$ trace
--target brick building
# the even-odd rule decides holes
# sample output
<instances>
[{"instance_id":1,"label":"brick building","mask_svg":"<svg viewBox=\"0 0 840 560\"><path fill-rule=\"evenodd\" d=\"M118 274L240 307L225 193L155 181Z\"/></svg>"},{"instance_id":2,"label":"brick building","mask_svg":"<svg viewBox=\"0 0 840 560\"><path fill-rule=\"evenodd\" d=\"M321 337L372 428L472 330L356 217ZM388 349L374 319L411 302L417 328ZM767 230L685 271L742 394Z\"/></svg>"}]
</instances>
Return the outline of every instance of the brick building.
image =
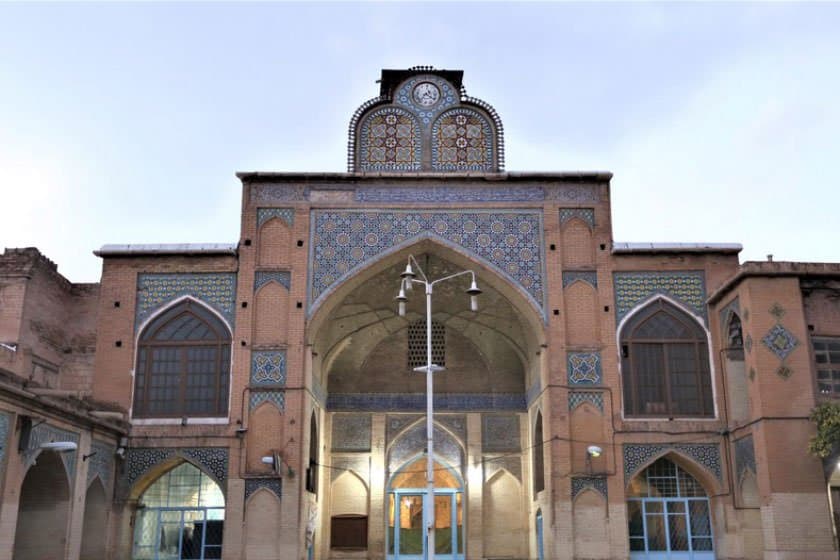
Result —
<instances>
[{"instance_id":1,"label":"brick building","mask_svg":"<svg viewBox=\"0 0 840 560\"><path fill-rule=\"evenodd\" d=\"M382 71L380 95L363 104L350 120L347 173L238 173L243 185L241 238L232 244L102 246L102 280L96 285L71 285L36 249L7 249L0 260L0 429L3 438L0 532L0 558L196 558L257 559L422 558L426 551L426 375L411 370L426 365L426 308L422 288L405 291L405 264L433 279L471 270L480 289L477 311L470 307L471 274L464 274L434 288L431 326L433 359L446 370L434 374L435 556L452 560L490 558L836 558L831 489L840 476L806 452L812 407L840 391L840 264L738 262L739 245L617 243L611 237L610 173L505 173L502 122L492 106L464 94L461 72L418 68ZM394 298L403 288L405 314Z\"/></svg>"}]
</instances>

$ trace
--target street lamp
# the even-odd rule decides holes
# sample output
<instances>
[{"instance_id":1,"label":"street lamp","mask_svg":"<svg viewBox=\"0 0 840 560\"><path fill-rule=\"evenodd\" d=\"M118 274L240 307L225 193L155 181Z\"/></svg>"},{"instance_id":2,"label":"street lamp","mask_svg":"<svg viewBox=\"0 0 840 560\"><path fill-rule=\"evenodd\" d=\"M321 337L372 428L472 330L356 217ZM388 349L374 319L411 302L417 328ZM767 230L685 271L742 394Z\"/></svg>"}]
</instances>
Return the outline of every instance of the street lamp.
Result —
<instances>
[{"instance_id":1,"label":"street lamp","mask_svg":"<svg viewBox=\"0 0 840 560\"><path fill-rule=\"evenodd\" d=\"M414 283L420 284L425 287L426 300L426 365L414 368L414 371L426 373L427 429L427 505L428 509L427 522L427 560L434 560L435 554L435 506L434 483L433 428L433 373L442 371L446 368L432 363L432 295L434 285L467 274L471 276L471 284L465 293L470 296L470 309L474 312L478 310L477 296L483 292L477 286L474 272L470 270L462 271L430 282L413 255L409 255L405 270L401 273L400 287L396 299L398 303L398 312L401 317L405 316L407 297L406 292L412 292ZM412 262L416 268L417 274L412 266ZM417 279L418 273L422 279Z\"/></svg>"}]
</instances>

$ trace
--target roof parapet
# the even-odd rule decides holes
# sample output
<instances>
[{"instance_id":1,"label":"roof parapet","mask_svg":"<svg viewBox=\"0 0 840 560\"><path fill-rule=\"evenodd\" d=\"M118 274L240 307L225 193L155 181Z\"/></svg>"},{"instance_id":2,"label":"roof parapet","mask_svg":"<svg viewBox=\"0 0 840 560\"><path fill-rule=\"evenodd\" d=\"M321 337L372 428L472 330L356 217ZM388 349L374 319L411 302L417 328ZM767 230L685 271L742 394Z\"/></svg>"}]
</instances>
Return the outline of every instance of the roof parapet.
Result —
<instances>
[{"instance_id":1,"label":"roof parapet","mask_svg":"<svg viewBox=\"0 0 840 560\"><path fill-rule=\"evenodd\" d=\"M184 243L180 244L105 244L99 249L92 253L99 257L108 257L154 255L236 255L238 246L236 243Z\"/></svg>"},{"instance_id":2,"label":"roof parapet","mask_svg":"<svg viewBox=\"0 0 840 560\"><path fill-rule=\"evenodd\" d=\"M633 254L656 253L713 253L738 254L743 248L742 244L732 243L663 243L641 242L614 242L611 253L616 254Z\"/></svg>"}]
</instances>

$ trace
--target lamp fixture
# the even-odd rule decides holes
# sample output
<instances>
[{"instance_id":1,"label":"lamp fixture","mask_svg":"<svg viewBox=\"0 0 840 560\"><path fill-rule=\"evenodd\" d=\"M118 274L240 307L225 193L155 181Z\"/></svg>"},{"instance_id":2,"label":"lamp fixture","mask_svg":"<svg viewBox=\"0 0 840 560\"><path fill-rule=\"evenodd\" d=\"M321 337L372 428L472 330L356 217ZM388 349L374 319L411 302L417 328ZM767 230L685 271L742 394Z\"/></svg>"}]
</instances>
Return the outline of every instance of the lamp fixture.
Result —
<instances>
[{"instance_id":1,"label":"lamp fixture","mask_svg":"<svg viewBox=\"0 0 840 560\"><path fill-rule=\"evenodd\" d=\"M70 441L58 441L56 442L44 442L39 445L39 449L44 450L50 450L58 452L69 452L77 450L77 443Z\"/></svg>"},{"instance_id":2,"label":"lamp fixture","mask_svg":"<svg viewBox=\"0 0 840 560\"><path fill-rule=\"evenodd\" d=\"M598 446L594 445L590 445L587 449L587 453L589 457L594 458L600 457L602 453L602 448Z\"/></svg>"}]
</instances>

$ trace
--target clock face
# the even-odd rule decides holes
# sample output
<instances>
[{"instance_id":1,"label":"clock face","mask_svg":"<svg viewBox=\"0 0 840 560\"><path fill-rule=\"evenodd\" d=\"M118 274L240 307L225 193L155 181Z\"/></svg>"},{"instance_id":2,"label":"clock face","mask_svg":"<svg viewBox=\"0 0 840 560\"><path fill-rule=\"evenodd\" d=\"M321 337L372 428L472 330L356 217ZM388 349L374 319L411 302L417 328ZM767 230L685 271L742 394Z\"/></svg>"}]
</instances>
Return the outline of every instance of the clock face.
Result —
<instances>
[{"instance_id":1,"label":"clock face","mask_svg":"<svg viewBox=\"0 0 840 560\"><path fill-rule=\"evenodd\" d=\"M436 85L430 82L422 82L414 88L412 95L414 100L420 105L424 107L429 107L435 104L440 98L440 91Z\"/></svg>"}]
</instances>

